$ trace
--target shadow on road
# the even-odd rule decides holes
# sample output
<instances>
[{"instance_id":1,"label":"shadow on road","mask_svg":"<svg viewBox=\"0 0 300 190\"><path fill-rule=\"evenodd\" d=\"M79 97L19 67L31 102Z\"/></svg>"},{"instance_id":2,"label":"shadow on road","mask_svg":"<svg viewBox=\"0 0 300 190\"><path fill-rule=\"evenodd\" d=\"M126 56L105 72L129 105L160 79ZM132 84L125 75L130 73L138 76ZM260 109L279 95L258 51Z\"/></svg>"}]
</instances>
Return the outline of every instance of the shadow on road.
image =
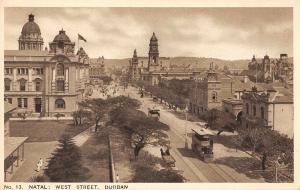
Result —
<instances>
[{"instance_id":1,"label":"shadow on road","mask_svg":"<svg viewBox=\"0 0 300 190\"><path fill-rule=\"evenodd\" d=\"M265 178L267 182L271 182L272 178L272 177L270 174L270 172L263 172L258 170L261 170L261 162L256 159L249 157L224 157L222 158L221 158L214 160L215 164L221 164L229 167L235 170L239 173L243 173L244 174L248 177L254 179Z\"/></svg>"},{"instance_id":2,"label":"shadow on road","mask_svg":"<svg viewBox=\"0 0 300 190\"><path fill-rule=\"evenodd\" d=\"M198 157L191 149L181 148L177 148L177 149L183 157L195 158L199 158Z\"/></svg>"}]
</instances>

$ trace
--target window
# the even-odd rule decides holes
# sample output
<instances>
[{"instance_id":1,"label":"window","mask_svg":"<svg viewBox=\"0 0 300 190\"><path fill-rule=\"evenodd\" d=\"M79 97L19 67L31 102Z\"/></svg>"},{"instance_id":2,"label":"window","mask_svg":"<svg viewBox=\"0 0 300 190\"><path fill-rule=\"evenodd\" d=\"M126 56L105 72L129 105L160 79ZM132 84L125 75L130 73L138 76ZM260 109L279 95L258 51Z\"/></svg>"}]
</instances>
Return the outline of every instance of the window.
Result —
<instances>
[{"instance_id":1,"label":"window","mask_svg":"<svg viewBox=\"0 0 300 190\"><path fill-rule=\"evenodd\" d=\"M55 108L65 108L65 101L62 99L57 99L55 102Z\"/></svg>"},{"instance_id":2,"label":"window","mask_svg":"<svg viewBox=\"0 0 300 190\"><path fill-rule=\"evenodd\" d=\"M41 81L39 80L37 80L35 84L35 90L37 91L41 91Z\"/></svg>"},{"instance_id":3,"label":"window","mask_svg":"<svg viewBox=\"0 0 300 190\"><path fill-rule=\"evenodd\" d=\"M26 98L17 98L18 106L20 108L27 108L28 106L28 99Z\"/></svg>"},{"instance_id":4,"label":"window","mask_svg":"<svg viewBox=\"0 0 300 190\"><path fill-rule=\"evenodd\" d=\"M27 98L23 98L23 107L26 108L27 108L28 103L28 99Z\"/></svg>"},{"instance_id":5,"label":"window","mask_svg":"<svg viewBox=\"0 0 300 190\"><path fill-rule=\"evenodd\" d=\"M18 68L17 70L19 75L27 75L28 73L28 68Z\"/></svg>"},{"instance_id":6,"label":"window","mask_svg":"<svg viewBox=\"0 0 300 190\"><path fill-rule=\"evenodd\" d=\"M249 114L249 105L250 104L246 103L246 114Z\"/></svg>"},{"instance_id":7,"label":"window","mask_svg":"<svg viewBox=\"0 0 300 190\"><path fill-rule=\"evenodd\" d=\"M257 106L253 105L253 116L256 116L256 107Z\"/></svg>"},{"instance_id":8,"label":"window","mask_svg":"<svg viewBox=\"0 0 300 190\"><path fill-rule=\"evenodd\" d=\"M5 91L10 91L11 87L11 80L9 79L5 79L4 83L5 81Z\"/></svg>"},{"instance_id":9,"label":"window","mask_svg":"<svg viewBox=\"0 0 300 190\"><path fill-rule=\"evenodd\" d=\"M264 119L264 107L261 107L261 118Z\"/></svg>"},{"instance_id":10,"label":"window","mask_svg":"<svg viewBox=\"0 0 300 190\"><path fill-rule=\"evenodd\" d=\"M7 101L8 103L12 104L12 98L4 98L4 101Z\"/></svg>"},{"instance_id":11,"label":"window","mask_svg":"<svg viewBox=\"0 0 300 190\"><path fill-rule=\"evenodd\" d=\"M56 90L59 91L64 91L64 80L57 80L56 83Z\"/></svg>"},{"instance_id":12,"label":"window","mask_svg":"<svg viewBox=\"0 0 300 190\"><path fill-rule=\"evenodd\" d=\"M26 80L22 79L18 82L20 83L20 91L25 91L26 89Z\"/></svg>"},{"instance_id":13,"label":"window","mask_svg":"<svg viewBox=\"0 0 300 190\"><path fill-rule=\"evenodd\" d=\"M217 94L218 93L214 92L212 94L212 100L213 102L217 102Z\"/></svg>"},{"instance_id":14,"label":"window","mask_svg":"<svg viewBox=\"0 0 300 190\"><path fill-rule=\"evenodd\" d=\"M11 68L5 68L5 74L7 75L11 75L13 71L13 69Z\"/></svg>"},{"instance_id":15,"label":"window","mask_svg":"<svg viewBox=\"0 0 300 190\"><path fill-rule=\"evenodd\" d=\"M56 72L57 76L64 76L64 67L62 63L58 63L56 67Z\"/></svg>"},{"instance_id":16,"label":"window","mask_svg":"<svg viewBox=\"0 0 300 190\"><path fill-rule=\"evenodd\" d=\"M18 106L20 108L22 108L22 98L17 98Z\"/></svg>"},{"instance_id":17,"label":"window","mask_svg":"<svg viewBox=\"0 0 300 190\"><path fill-rule=\"evenodd\" d=\"M42 75L43 73L43 68L34 68L33 70L33 74L36 75Z\"/></svg>"}]
</instances>

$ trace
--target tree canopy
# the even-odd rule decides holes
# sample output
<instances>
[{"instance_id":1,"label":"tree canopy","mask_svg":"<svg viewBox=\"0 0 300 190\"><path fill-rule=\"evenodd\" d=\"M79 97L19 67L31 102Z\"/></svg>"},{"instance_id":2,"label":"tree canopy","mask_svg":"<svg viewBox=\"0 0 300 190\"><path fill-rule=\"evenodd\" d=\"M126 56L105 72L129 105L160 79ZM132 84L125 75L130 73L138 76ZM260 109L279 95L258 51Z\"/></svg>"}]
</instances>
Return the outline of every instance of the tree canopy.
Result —
<instances>
[{"instance_id":1,"label":"tree canopy","mask_svg":"<svg viewBox=\"0 0 300 190\"><path fill-rule=\"evenodd\" d=\"M133 109L128 109L121 111L117 115L116 113L112 114L113 118L115 124L121 128L127 135L129 141L134 150L134 153L137 158L140 151L147 145L151 145L155 146L159 145L162 146L166 146L169 142L168 135L164 132L170 128L166 125L160 122L146 116L146 114L141 111Z\"/></svg>"},{"instance_id":2,"label":"tree canopy","mask_svg":"<svg viewBox=\"0 0 300 190\"><path fill-rule=\"evenodd\" d=\"M52 156L49 161L48 164L47 168L45 169L45 173L49 178L51 182L81 182L85 180L88 169L84 168L81 163L81 154L80 150L74 143L70 136L66 135L65 135L59 140L59 144L57 149L52 154Z\"/></svg>"}]
</instances>

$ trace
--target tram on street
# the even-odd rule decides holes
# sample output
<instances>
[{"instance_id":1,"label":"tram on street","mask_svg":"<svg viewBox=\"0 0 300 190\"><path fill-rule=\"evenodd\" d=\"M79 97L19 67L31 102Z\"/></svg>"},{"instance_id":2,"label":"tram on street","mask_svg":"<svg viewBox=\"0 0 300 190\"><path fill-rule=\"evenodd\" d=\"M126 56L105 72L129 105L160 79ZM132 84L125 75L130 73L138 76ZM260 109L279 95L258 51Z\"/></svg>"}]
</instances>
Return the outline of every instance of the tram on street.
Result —
<instances>
[{"instance_id":1,"label":"tram on street","mask_svg":"<svg viewBox=\"0 0 300 190\"><path fill-rule=\"evenodd\" d=\"M208 130L203 128L196 128L198 129L193 129L191 130L195 133L192 136L192 149L196 154L200 156L200 158L204 161L212 161L213 159L213 142L212 138L213 134Z\"/></svg>"}]
</instances>

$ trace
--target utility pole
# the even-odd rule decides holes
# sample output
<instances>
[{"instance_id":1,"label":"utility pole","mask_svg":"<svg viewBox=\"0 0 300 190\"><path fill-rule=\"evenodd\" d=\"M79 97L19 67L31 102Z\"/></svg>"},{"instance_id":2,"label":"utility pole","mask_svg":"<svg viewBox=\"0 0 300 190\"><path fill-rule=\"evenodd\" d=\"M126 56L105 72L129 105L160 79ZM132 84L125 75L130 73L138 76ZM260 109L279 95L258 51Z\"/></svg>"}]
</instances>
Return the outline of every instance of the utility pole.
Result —
<instances>
[{"instance_id":1,"label":"utility pole","mask_svg":"<svg viewBox=\"0 0 300 190\"><path fill-rule=\"evenodd\" d=\"M186 104L185 113L185 117L186 115L185 120L186 118L185 125L185 148L188 149L187 134L187 123L188 111L188 107Z\"/></svg>"}]
</instances>

